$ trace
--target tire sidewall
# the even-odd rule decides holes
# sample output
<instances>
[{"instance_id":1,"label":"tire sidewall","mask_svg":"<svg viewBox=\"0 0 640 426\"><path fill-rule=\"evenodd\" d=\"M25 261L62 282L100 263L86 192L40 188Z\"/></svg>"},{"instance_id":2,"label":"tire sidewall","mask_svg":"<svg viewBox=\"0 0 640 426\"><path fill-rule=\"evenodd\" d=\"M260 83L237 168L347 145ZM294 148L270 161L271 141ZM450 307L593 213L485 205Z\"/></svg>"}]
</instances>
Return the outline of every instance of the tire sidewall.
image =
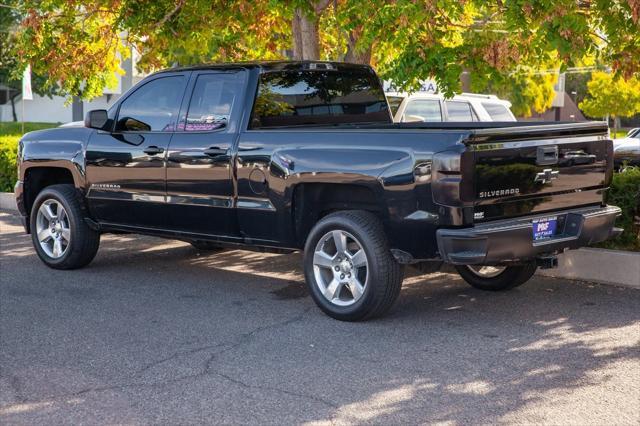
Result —
<instances>
[{"instance_id":1,"label":"tire sidewall","mask_svg":"<svg viewBox=\"0 0 640 426\"><path fill-rule=\"evenodd\" d=\"M31 211L30 220L31 234L34 247L39 257L47 264L54 267L63 264L72 254L78 230L77 221L78 219L69 203L63 195L53 188L46 188L38 195L34 203ZM55 200L62 204L66 212L69 221L70 239L69 244L63 256L56 259L47 255L41 247L37 234L37 216L40 206L46 201L51 199Z\"/></svg>"},{"instance_id":2,"label":"tire sidewall","mask_svg":"<svg viewBox=\"0 0 640 426\"><path fill-rule=\"evenodd\" d=\"M372 247L372 243L369 236L362 230L358 224L351 220L346 216L330 216L322 220L320 224L311 231L307 239L304 252L304 270L306 281L313 299L323 311L338 319L349 319L362 316L372 302L376 288L376 278L379 274ZM338 306L328 301L320 291L315 279L313 259L316 246L321 237L333 230L346 231L358 240L367 257L368 267L368 275L364 293L358 301L348 306Z\"/></svg>"}]
</instances>

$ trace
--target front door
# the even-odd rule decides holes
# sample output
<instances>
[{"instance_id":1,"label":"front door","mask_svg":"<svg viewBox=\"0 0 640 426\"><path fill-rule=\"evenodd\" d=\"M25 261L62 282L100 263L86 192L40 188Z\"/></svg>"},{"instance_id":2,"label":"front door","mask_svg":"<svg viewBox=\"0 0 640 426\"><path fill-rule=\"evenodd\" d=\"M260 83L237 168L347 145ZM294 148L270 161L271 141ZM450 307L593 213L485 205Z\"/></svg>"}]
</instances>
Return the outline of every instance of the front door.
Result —
<instances>
[{"instance_id":1,"label":"front door","mask_svg":"<svg viewBox=\"0 0 640 426\"><path fill-rule=\"evenodd\" d=\"M120 225L150 228L163 228L166 224L166 166L166 156L170 141L176 126L180 106L189 77L189 73L178 73L150 79L132 92L122 101L114 106L118 109L112 131L96 131L90 138L86 151L87 166L86 170L89 187L87 198L92 214L99 222Z\"/></svg>"},{"instance_id":2,"label":"front door","mask_svg":"<svg viewBox=\"0 0 640 426\"><path fill-rule=\"evenodd\" d=\"M239 118L241 113L246 74L243 70L224 72L200 72L193 75L188 89L178 129L171 141L167 158L167 210L168 229L230 241L236 241L240 238L234 204L234 189L232 181L232 168L233 146L238 133Z\"/></svg>"}]
</instances>

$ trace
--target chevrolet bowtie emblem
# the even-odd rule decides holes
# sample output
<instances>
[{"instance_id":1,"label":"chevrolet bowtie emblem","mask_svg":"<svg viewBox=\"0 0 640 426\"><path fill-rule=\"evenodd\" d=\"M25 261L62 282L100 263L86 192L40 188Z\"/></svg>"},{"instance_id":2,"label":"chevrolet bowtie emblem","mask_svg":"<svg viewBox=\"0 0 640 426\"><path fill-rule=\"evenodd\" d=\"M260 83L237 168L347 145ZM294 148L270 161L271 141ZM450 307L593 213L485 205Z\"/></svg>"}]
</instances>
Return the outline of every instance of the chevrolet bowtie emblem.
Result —
<instances>
[{"instance_id":1,"label":"chevrolet bowtie emblem","mask_svg":"<svg viewBox=\"0 0 640 426\"><path fill-rule=\"evenodd\" d=\"M553 180L558 178L559 172L560 171L555 171L551 169L545 169L541 172L537 173L535 177L534 182L539 182L543 184L549 183Z\"/></svg>"}]
</instances>

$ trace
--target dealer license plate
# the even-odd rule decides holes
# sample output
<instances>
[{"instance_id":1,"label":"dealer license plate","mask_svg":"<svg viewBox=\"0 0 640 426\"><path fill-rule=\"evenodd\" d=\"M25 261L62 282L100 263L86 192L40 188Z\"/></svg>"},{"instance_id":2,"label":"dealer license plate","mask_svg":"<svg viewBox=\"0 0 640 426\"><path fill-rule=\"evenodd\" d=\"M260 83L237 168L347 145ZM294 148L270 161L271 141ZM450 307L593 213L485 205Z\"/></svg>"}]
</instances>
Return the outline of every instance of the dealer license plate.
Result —
<instances>
[{"instance_id":1,"label":"dealer license plate","mask_svg":"<svg viewBox=\"0 0 640 426\"><path fill-rule=\"evenodd\" d=\"M547 217L545 218L534 219L532 222L533 228L533 240L539 240L552 237L556 232L558 222L557 217Z\"/></svg>"}]
</instances>

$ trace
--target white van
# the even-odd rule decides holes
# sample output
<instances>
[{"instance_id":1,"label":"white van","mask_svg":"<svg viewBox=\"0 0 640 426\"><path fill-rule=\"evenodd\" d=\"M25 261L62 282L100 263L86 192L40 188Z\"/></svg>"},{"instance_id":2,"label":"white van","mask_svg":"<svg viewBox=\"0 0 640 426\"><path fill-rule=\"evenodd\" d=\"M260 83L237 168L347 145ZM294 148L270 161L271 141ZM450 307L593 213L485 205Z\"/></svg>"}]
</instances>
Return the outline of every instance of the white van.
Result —
<instances>
[{"instance_id":1,"label":"white van","mask_svg":"<svg viewBox=\"0 0 640 426\"><path fill-rule=\"evenodd\" d=\"M411 94L396 92L387 92L386 96L394 117L394 122L438 122L455 121L459 122L478 121L482 122L499 121L517 121L510 109L511 105L509 101L503 100L493 95L476 94L464 93L445 100L444 95L420 92Z\"/></svg>"}]
</instances>

